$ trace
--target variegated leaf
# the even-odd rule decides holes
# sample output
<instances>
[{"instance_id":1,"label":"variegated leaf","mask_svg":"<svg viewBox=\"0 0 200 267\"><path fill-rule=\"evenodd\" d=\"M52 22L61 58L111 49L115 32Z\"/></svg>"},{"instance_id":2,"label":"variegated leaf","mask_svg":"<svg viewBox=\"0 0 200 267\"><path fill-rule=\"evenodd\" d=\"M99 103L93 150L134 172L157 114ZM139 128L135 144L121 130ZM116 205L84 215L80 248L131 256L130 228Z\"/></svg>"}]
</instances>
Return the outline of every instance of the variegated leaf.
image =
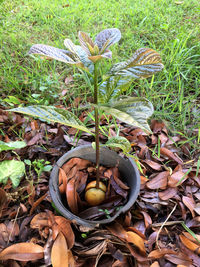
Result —
<instances>
[{"instance_id":1,"label":"variegated leaf","mask_svg":"<svg viewBox=\"0 0 200 267\"><path fill-rule=\"evenodd\" d=\"M110 100L118 97L125 91L130 87L130 82L131 84L132 77L125 77L111 76L111 77L102 83L99 87L99 102L102 103L108 103Z\"/></svg>"},{"instance_id":2,"label":"variegated leaf","mask_svg":"<svg viewBox=\"0 0 200 267\"><path fill-rule=\"evenodd\" d=\"M74 55L72 56L76 56L77 57L76 45L69 39L65 39L64 42L64 44L69 51Z\"/></svg>"},{"instance_id":3,"label":"variegated leaf","mask_svg":"<svg viewBox=\"0 0 200 267\"><path fill-rule=\"evenodd\" d=\"M98 46L101 51L101 53L107 49L109 47L120 40L121 38L121 33L119 29L115 28L110 28L102 31L96 36L95 41L95 42Z\"/></svg>"},{"instance_id":4,"label":"variegated leaf","mask_svg":"<svg viewBox=\"0 0 200 267\"><path fill-rule=\"evenodd\" d=\"M94 45L95 45L92 40L88 35L87 33L83 32L80 31L78 34L79 40L82 47L86 52L88 55L92 55L92 53L91 49L94 49Z\"/></svg>"},{"instance_id":5,"label":"variegated leaf","mask_svg":"<svg viewBox=\"0 0 200 267\"><path fill-rule=\"evenodd\" d=\"M157 72L161 71L164 67L160 56L157 52L149 48L139 48L130 59L124 62L118 63L113 66L109 72L109 75L116 75L129 76L135 78L145 78L151 76Z\"/></svg>"},{"instance_id":6,"label":"variegated leaf","mask_svg":"<svg viewBox=\"0 0 200 267\"><path fill-rule=\"evenodd\" d=\"M131 146L129 141L124 137L120 136L117 136L109 138L105 145L112 148L117 148L115 147L122 149L124 153L129 152L131 150Z\"/></svg>"},{"instance_id":7,"label":"variegated leaf","mask_svg":"<svg viewBox=\"0 0 200 267\"><path fill-rule=\"evenodd\" d=\"M70 57L71 53L68 51L61 49L56 48L48 45L38 44L36 44L32 46L29 51L29 54L37 54L41 55L54 59L61 61L68 64L77 64L77 62L76 62Z\"/></svg>"},{"instance_id":8,"label":"variegated leaf","mask_svg":"<svg viewBox=\"0 0 200 267\"><path fill-rule=\"evenodd\" d=\"M109 50L107 50L107 51L100 55L92 56L87 57L94 63L95 63L103 59L103 58L107 58L111 59L112 57L112 52Z\"/></svg>"},{"instance_id":9,"label":"variegated leaf","mask_svg":"<svg viewBox=\"0 0 200 267\"><path fill-rule=\"evenodd\" d=\"M152 105L151 102L144 98L136 97L127 97L123 98L119 98L119 99L112 102L107 105L103 105L97 107L106 112L120 120L126 123L140 128L144 130L144 131L151 132L151 131L147 122L147 119L152 115L154 110Z\"/></svg>"},{"instance_id":10,"label":"variegated leaf","mask_svg":"<svg viewBox=\"0 0 200 267\"><path fill-rule=\"evenodd\" d=\"M72 127L89 133L92 134L90 130L72 113L66 110L49 106L30 106L26 107L20 107L9 110L15 112L25 114L29 116L37 117L38 118L45 121L50 122L58 123Z\"/></svg>"},{"instance_id":11,"label":"variegated leaf","mask_svg":"<svg viewBox=\"0 0 200 267\"><path fill-rule=\"evenodd\" d=\"M87 53L85 51L82 47L77 45L76 47L76 51L77 55L82 63L85 67L85 68L89 69L90 72L93 73L94 67L93 63L92 62L88 57Z\"/></svg>"},{"instance_id":12,"label":"variegated leaf","mask_svg":"<svg viewBox=\"0 0 200 267\"><path fill-rule=\"evenodd\" d=\"M79 45L75 45L70 39L65 39L64 42L64 44L74 56L77 60L78 60L83 64L82 68L86 67L85 68L89 69L90 72L93 72L94 67L91 61L88 57L88 55L86 51L80 46Z\"/></svg>"}]
</instances>

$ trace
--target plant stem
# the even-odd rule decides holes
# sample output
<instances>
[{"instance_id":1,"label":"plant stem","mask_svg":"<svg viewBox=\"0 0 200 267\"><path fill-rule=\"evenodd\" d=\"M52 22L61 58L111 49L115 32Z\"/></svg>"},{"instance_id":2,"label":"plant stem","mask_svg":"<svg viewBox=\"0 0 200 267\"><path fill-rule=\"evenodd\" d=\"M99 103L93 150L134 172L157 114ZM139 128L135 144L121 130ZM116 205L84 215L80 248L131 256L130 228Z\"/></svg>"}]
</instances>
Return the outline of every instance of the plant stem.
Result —
<instances>
[{"instance_id":1,"label":"plant stem","mask_svg":"<svg viewBox=\"0 0 200 267\"><path fill-rule=\"evenodd\" d=\"M99 108L95 107L95 134L96 152L96 187L98 190L99 186L99 179L100 181L99 172L99 118L98 109ZM98 74L97 63L95 63L94 66L94 104L98 105Z\"/></svg>"}]
</instances>

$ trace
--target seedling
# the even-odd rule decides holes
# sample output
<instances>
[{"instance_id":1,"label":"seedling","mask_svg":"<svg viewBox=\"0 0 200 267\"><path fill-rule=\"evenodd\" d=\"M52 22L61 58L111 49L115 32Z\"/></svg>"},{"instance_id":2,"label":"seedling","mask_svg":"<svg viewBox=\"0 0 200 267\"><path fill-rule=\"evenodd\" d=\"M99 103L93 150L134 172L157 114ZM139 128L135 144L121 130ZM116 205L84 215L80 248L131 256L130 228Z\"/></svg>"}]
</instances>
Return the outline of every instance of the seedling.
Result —
<instances>
[{"instance_id":1,"label":"seedling","mask_svg":"<svg viewBox=\"0 0 200 267\"><path fill-rule=\"evenodd\" d=\"M93 187L93 193L96 190L102 194L100 187L99 170L99 150L100 146L99 139L99 110L103 111L124 122L138 127L147 132L151 132L146 120L153 114L153 106L147 99L140 97L128 97L122 95L130 86L133 79L147 78L162 70L163 66L160 55L155 51L149 48L139 48L128 60L114 64L107 73L104 73L102 64L100 65L101 61L112 58L112 53L109 49L112 45L118 42L121 38L121 32L117 28L105 29L97 35L94 41L85 32L79 32L78 37L81 45L75 45L70 39L66 39L64 43L68 50L59 49L51 46L40 44L36 44L31 47L29 54L37 54L58 60L81 69L85 74L89 83L93 85L89 87L93 95L93 102L88 105L93 108L95 113L95 134L88 128L72 113L66 110L47 106L36 106L20 107L10 110L12 111L34 116L44 120L61 123L95 135L96 163L96 181ZM111 147L116 146L120 147L127 153L131 148L129 142L123 137L109 139L106 145Z\"/></svg>"}]
</instances>

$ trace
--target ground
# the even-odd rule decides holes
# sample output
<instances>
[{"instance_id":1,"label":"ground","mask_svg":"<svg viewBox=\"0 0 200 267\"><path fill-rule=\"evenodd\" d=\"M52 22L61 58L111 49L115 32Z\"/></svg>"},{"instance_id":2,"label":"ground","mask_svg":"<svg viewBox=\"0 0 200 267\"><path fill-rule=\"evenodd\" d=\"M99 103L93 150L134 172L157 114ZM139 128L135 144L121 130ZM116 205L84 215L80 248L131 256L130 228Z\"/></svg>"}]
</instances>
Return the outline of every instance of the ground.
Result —
<instances>
[{"instance_id":1,"label":"ground","mask_svg":"<svg viewBox=\"0 0 200 267\"><path fill-rule=\"evenodd\" d=\"M26 147L15 150L1 151L0 162L14 159L25 163L25 173L18 187L13 188L11 181L1 185L0 196L0 230L0 258L2 266L60 266L60 261L67 266L147 266L155 267L188 266L200 266L199 250L200 238L199 228L200 220L200 153L199 149L200 139L199 42L199 19L197 15L200 7L198 1L109 1L75 1L26 1L0 1L0 57L2 62L0 72L0 141L8 142L17 140L26 142ZM78 106L84 104L91 96L88 92L83 75L58 62L44 60L26 55L32 45L39 42L64 49L63 40L70 37L76 44L78 30L90 32L92 37L100 31L109 27L118 27L123 34L119 45L115 45L113 52L113 62L125 60L132 55L135 50L141 47L150 47L160 52L165 69L154 77L133 82L126 94L133 96L144 96L153 103L155 111L149 122L151 126L152 134L148 135L141 130L119 122L102 117L101 124L102 130L111 129L101 136L101 142L105 143L108 135L116 135L118 131L130 141L132 149L130 155L136 162L141 174L141 192L133 208L111 224L94 229L86 229L61 217L52 207L48 189L48 185L50 170L60 156L75 146L93 142L94 138L83 133L76 135L75 129L57 124L51 124L14 113L10 113L6 110L21 105L34 104L55 105L72 111L79 116L81 120L94 128L93 117L78 111Z\"/></svg>"}]
</instances>

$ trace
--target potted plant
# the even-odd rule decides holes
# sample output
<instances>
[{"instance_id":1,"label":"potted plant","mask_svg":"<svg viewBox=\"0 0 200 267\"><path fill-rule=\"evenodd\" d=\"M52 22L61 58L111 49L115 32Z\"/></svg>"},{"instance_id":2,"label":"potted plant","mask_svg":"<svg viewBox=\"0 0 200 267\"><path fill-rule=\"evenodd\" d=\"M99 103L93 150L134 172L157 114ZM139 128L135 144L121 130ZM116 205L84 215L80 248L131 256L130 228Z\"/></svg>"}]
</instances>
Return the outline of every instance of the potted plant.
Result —
<instances>
[{"instance_id":1,"label":"potted plant","mask_svg":"<svg viewBox=\"0 0 200 267\"><path fill-rule=\"evenodd\" d=\"M132 160L120 157L117 153L101 146L99 140L99 111L107 113L121 121L140 128L147 132L151 132L147 122L148 117L152 115L153 111L153 106L147 99L140 97L132 97L122 96L123 92L129 87L133 79L145 78L151 76L157 72L162 70L163 66L160 55L155 51L149 48L141 48L136 51L131 58L125 61L114 64L106 74L102 75L102 65L100 65L103 60L112 58L112 53L108 48L120 40L121 34L119 30L114 28L104 30L97 35L94 41L85 32L79 32L78 37L81 45L75 45L70 39L66 39L64 43L68 50L60 49L46 45L40 44L33 45L28 54L37 54L61 61L65 63L76 67L86 74L88 81L92 84L93 102L87 104L94 110L95 124L95 134L91 129L87 127L72 113L66 110L49 106L36 106L20 107L12 109L11 111L22 113L39 118L43 120L60 123L89 133L95 136L95 145L91 146L79 147L67 153L58 161L51 174L50 183L50 193L55 206L62 215L83 225L91 227L103 223L107 223L113 220L122 212L124 212L131 208L139 193L140 183L140 177L136 166ZM96 177L85 189L85 198L91 206L101 207L101 202L105 201L105 197L107 188L100 180L100 164L112 167L117 165L121 174L123 182L130 188L128 201L111 216L102 220L91 221L80 218L77 213L75 216L63 203L59 188L59 169L71 159L76 157L95 162L95 173ZM119 136L109 139L105 145L109 147L120 147L126 154L130 149L130 143L124 138ZM92 191L95 201L90 201L90 193ZM103 198L97 201L95 198Z\"/></svg>"}]
</instances>

